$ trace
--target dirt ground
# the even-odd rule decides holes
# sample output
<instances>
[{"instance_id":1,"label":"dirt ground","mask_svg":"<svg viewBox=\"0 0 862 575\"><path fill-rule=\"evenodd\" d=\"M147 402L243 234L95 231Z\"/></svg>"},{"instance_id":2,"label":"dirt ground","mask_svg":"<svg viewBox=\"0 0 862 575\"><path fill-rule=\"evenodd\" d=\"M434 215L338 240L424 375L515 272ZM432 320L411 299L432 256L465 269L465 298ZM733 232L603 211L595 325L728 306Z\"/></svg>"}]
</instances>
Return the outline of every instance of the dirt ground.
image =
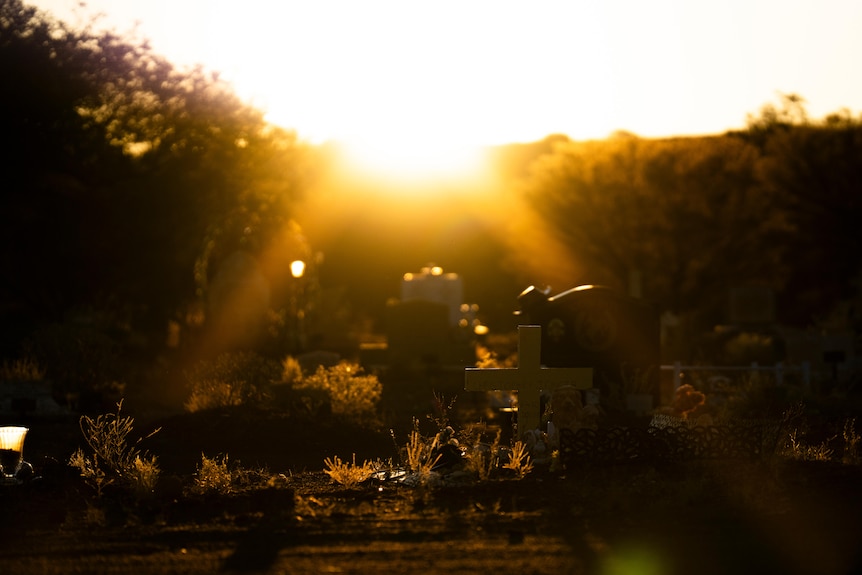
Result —
<instances>
[{"instance_id":1,"label":"dirt ground","mask_svg":"<svg viewBox=\"0 0 862 575\"><path fill-rule=\"evenodd\" d=\"M370 481L352 490L335 485L323 471L326 456L391 459L397 450L387 425L376 430L323 421L311 429L272 412L167 415L138 421L141 434L158 425L162 430L142 444L158 457L165 476L155 498L142 504L118 497L98 497L63 463L81 442L76 420L31 421L24 457L36 466L37 481L0 489L0 571L17 575L83 573L139 574L154 573L345 573L690 574L732 573L839 574L862 572L862 471L858 466L780 461L694 461L660 465L633 464L562 470L538 469L521 480L503 476L492 481L412 487L389 481ZM190 496L183 490L202 455L226 454L249 469L261 468L260 478L229 494ZM416 397L417 406L402 398L413 414L425 414L430 403ZM393 417L396 440L404 438L407 417Z\"/></svg>"}]
</instances>

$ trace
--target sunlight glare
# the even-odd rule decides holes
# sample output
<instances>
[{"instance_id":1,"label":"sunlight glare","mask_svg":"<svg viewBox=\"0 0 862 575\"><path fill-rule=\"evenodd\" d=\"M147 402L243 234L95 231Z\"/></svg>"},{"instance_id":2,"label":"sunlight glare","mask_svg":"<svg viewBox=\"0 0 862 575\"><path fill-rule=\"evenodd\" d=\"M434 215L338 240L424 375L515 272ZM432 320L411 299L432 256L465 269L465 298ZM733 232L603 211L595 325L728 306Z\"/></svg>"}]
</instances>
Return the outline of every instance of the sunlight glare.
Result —
<instances>
[{"instance_id":1,"label":"sunlight glare","mask_svg":"<svg viewBox=\"0 0 862 575\"><path fill-rule=\"evenodd\" d=\"M474 145L460 145L456 142L408 140L395 138L390 140L364 139L349 140L342 143L341 148L344 155L345 168L352 173L378 179L397 181L430 182L440 180L467 180L474 179L483 171L485 155L483 149Z\"/></svg>"}]
</instances>

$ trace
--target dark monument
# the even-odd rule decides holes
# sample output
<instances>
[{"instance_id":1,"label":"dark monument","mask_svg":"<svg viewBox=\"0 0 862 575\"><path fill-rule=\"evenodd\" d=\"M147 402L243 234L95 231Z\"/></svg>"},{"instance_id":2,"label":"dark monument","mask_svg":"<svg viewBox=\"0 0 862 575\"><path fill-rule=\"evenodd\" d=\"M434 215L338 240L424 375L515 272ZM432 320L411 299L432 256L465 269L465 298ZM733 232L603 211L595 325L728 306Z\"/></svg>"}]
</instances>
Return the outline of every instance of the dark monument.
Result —
<instances>
[{"instance_id":1,"label":"dark monument","mask_svg":"<svg viewBox=\"0 0 862 575\"><path fill-rule=\"evenodd\" d=\"M519 324L541 325L542 331L541 362L548 367L591 367L594 371L594 387L600 390L603 404L616 403L625 409L627 396L652 394L652 407L658 406L660 401L659 389L660 339L658 312L651 305L606 287L588 285L577 287L552 296L548 290L543 291L531 286L519 296Z\"/></svg>"}]
</instances>

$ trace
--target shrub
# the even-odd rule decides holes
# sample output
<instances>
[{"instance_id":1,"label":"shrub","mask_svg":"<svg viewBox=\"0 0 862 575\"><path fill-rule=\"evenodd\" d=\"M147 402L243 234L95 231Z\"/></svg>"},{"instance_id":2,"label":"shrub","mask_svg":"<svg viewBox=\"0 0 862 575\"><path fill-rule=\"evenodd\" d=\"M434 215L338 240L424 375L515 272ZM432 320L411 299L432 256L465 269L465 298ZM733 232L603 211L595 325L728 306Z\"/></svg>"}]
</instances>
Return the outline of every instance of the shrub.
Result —
<instances>
[{"instance_id":1,"label":"shrub","mask_svg":"<svg viewBox=\"0 0 862 575\"><path fill-rule=\"evenodd\" d=\"M862 460L862 453L860 453L860 445L862 445L862 438L856 430L856 418L850 418L845 420L842 435L844 442L844 449L842 457L842 462L849 465L859 465Z\"/></svg>"},{"instance_id":2,"label":"shrub","mask_svg":"<svg viewBox=\"0 0 862 575\"><path fill-rule=\"evenodd\" d=\"M294 385L302 381L303 373L300 362L294 356L287 356L282 362L282 367L281 384Z\"/></svg>"},{"instance_id":3,"label":"shrub","mask_svg":"<svg viewBox=\"0 0 862 575\"><path fill-rule=\"evenodd\" d=\"M0 381L14 381L18 382L37 381L43 380L45 376L45 371L36 360L29 358L19 359L13 361L4 361L0 369Z\"/></svg>"},{"instance_id":4,"label":"shrub","mask_svg":"<svg viewBox=\"0 0 862 575\"><path fill-rule=\"evenodd\" d=\"M502 467L514 471L518 479L525 477L533 468L533 464L526 444L520 441L516 441L512 447L509 459Z\"/></svg>"},{"instance_id":5,"label":"shrub","mask_svg":"<svg viewBox=\"0 0 862 575\"><path fill-rule=\"evenodd\" d=\"M273 383L280 380L280 370L277 363L252 352L230 352L221 354L213 360L199 363L187 376L191 386L191 393L185 404L187 411L192 412L223 407L246 405L259 405L270 399Z\"/></svg>"},{"instance_id":6,"label":"shrub","mask_svg":"<svg viewBox=\"0 0 862 575\"><path fill-rule=\"evenodd\" d=\"M335 482L349 489L353 488L370 478L376 469L370 462L366 461L361 465L356 465L356 459L354 453L352 463L344 462L337 456L325 459L324 463L326 467L325 472Z\"/></svg>"},{"instance_id":7,"label":"shrub","mask_svg":"<svg viewBox=\"0 0 862 575\"><path fill-rule=\"evenodd\" d=\"M117 404L117 413L99 415L94 418L82 416L78 422L89 449L89 454L80 448L70 457L69 464L78 469L81 475L96 491L100 497L107 485L115 485L127 489L134 495L140 497L152 493L160 473L156 457L139 450L136 446L143 438L138 439L135 445L128 444L128 437L133 429L134 418L127 416L121 416L122 401ZM150 437L159 431L157 429L146 437Z\"/></svg>"},{"instance_id":8,"label":"shrub","mask_svg":"<svg viewBox=\"0 0 862 575\"><path fill-rule=\"evenodd\" d=\"M349 362L342 362L332 367L319 367L314 374L304 378L298 383L294 385L294 389L315 389L324 391L330 396L332 413L354 419L362 419L373 415L379 401L382 391L382 386L377 377L373 375L363 375L361 367Z\"/></svg>"},{"instance_id":9,"label":"shrub","mask_svg":"<svg viewBox=\"0 0 862 575\"><path fill-rule=\"evenodd\" d=\"M232 492L232 476L228 466L228 456L224 455L220 459L216 458L208 458L202 452L200 465L198 466L191 492L198 495L219 494L226 494Z\"/></svg>"}]
</instances>

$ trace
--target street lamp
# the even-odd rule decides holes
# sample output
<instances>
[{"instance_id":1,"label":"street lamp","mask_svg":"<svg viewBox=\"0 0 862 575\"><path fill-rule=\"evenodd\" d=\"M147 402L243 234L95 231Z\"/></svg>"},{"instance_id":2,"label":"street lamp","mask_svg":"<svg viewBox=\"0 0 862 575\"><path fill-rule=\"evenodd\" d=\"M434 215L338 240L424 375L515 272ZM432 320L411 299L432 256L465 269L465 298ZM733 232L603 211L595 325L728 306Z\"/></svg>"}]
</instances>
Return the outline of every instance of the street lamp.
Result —
<instances>
[{"instance_id":1,"label":"street lamp","mask_svg":"<svg viewBox=\"0 0 862 575\"><path fill-rule=\"evenodd\" d=\"M305 262L301 260L295 260L290 263L290 269L292 277L297 280L297 284L292 291L291 299L295 324L294 328L295 348L295 352L302 352L304 345L304 299L302 278L305 272L306 266Z\"/></svg>"},{"instance_id":2,"label":"street lamp","mask_svg":"<svg viewBox=\"0 0 862 575\"><path fill-rule=\"evenodd\" d=\"M304 261L300 260L295 260L290 263L290 268L292 276L297 279L301 278L304 274L306 265Z\"/></svg>"}]
</instances>

